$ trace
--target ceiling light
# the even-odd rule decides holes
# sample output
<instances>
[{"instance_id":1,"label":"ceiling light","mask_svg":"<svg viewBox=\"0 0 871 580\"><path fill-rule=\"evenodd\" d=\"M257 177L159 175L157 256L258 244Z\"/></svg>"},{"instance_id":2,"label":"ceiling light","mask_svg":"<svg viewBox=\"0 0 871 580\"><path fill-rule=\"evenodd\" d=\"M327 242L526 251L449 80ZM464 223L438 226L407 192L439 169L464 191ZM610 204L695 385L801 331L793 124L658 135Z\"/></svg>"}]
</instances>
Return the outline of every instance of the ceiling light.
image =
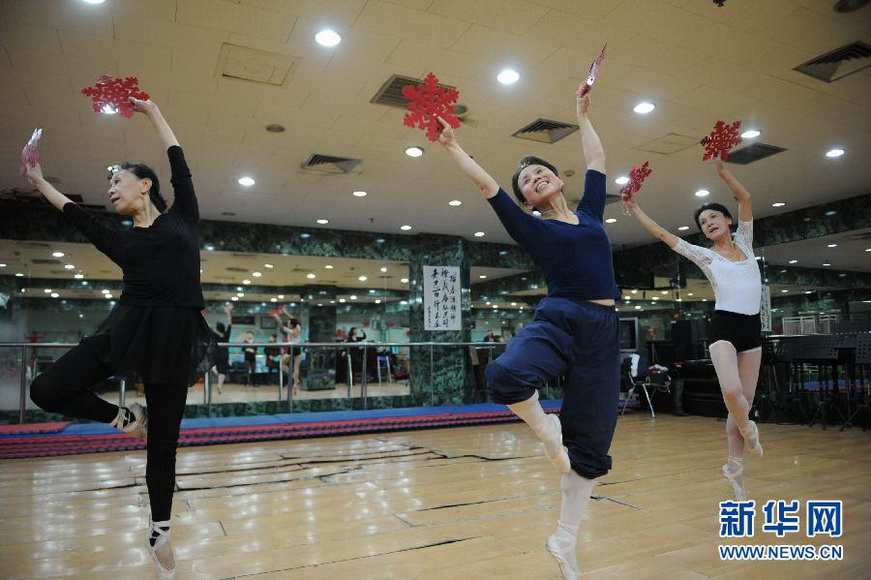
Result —
<instances>
[{"instance_id":1,"label":"ceiling light","mask_svg":"<svg viewBox=\"0 0 871 580\"><path fill-rule=\"evenodd\" d=\"M651 112L655 109L655 105L651 103L647 102L641 102L634 107L633 111L639 114L647 114Z\"/></svg>"},{"instance_id":2,"label":"ceiling light","mask_svg":"<svg viewBox=\"0 0 871 580\"><path fill-rule=\"evenodd\" d=\"M510 85L515 83L519 80L520 76L519 72L513 69L507 68L509 69L503 69L497 76L497 81L504 85Z\"/></svg>"},{"instance_id":3,"label":"ceiling light","mask_svg":"<svg viewBox=\"0 0 871 580\"><path fill-rule=\"evenodd\" d=\"M472 234L476 237L483 237L485 236L485 232L481 231L479 231Z\"/></svg>"},{"instance_id":4,"label":"ceiling light","mask_svg":"<svg viewBox=\"0 0 871 580\"><path fill-rule=\"evenodd\" d=\"M353 195L357 197L364 197L368 195L369 194L365 191L361 190L357 190L352 192L352 196Z\"/></svg>"},{"instance_id":5,"label":"ceiling light","mask_svg":"<svg viewBox=\"0 0 871 580\"><path fill-rule=\"evenodd\" d=\"M280 300L282 300L286 297L282 294L280 294L276 297ZM293 305L294 304L290 305L293 306Z\"/></svg>"},{"instance_id":6,"label":"ceiling light","mask_svg":"<svg viewBox=\"0 0 871 580\"><path fill-rule=\"evenodd\" d=\"M4 263L0 263L0 268L4 268L8 265Z\"/></svg>"},{"instance_id":7,"label":"ceiling light","mask_svg":"<svg viewBox=\"0 0 871 580\"><path fill-rule=\"evenodd\" d=\"M339 301L339 303L345 303L346 301L346 299L344 298L340 298Z\"/></svg>"},{"instance_id":8,"label":"ceiling light","mask_svg":"<svg viewBox=\"0 0 871 580\"><path fill-rule=\"evenodd\" d=\"M208 244L204 246L204 250L209 251L214 251L215 249L214 245Z\"/></svg>"},{"instance_id":9,"label":"ceiling light","mask_svg":"<svg viewBox=\"0 0 871 580\"><path fill-rule=\"evenodd\" d=\"M787 262L790 264L794 264L798 262L798 260L796 259L792 259Z\"/></svg>"},{"instance_id":10,"label":"ceiling light","mask_svg":"<svg viewBox=\"0 0 871 580\"><path fill-rule=\"evenodd\" d=\"M264 267L268 269L273 269L274 267L274 265L269 263L265 263L267 264L264 264Z\"/></svg>"},{"instance_id":11,"label":"ceiling light","mask_svg":"<svg viewBox=\"0 0 871 580\"><path fill-rule=\"evenodd\" d=\"M689 229L689 226L684 225L684 226L677 227L679 231L685 231Z\"/></svg>"},{"instance_id":12,"label":"ceiling light","mask_svg":"<svg viewBox=\"0 0 871 580\"><path fill-rule=\"evenodd\" d=\"M350 295L350 299L353 300L357 300L357 296L355 295Z\"/></svg>"},{"instance_id":13,"label":"ceiling light","mask_svg":"<svg viewBox=\"0 0 871 580\"><path fill-rule=\"evenodd\" d=\"M408 225L402 225L400 228L401 230L406 231L411 230L412 228L412 226Z\"/></svg>"},{"instance_id":14,"label":"ceiling light","mask_svg":"<svg viewBox=\"0 0 871 580\"><path fill-rule=\"evenodd\" d=\"M262 277L262 273L258 271L254 271L253 273L252 271L252 276L255 277Z\"/></svg>"},{"instance_id":15,"label":"ceiling light","mask_svg":"<svg viewBox=\"0 0 871 580\"><path fill-rule=\"evenodd\" d=\"M838 244L836 243L832 243L827 245L828 248L833 248L838 247Z\"/></svg>"},{"instance_id":16,"label":"ceiling light","mask_svg":"<svg viewBox=\"0 0 871 580\"><path fill-rule=\"evenodd\" d=\"M452 200L447 203L451 206L458 206L462 205L462 201L458 200Z\"/></svg>"},{"instance_id":17,"label":"ceiling light","mask_svg":"<svg viewBox=\"0 0 871 580\"><path fill-rule=\"evenodd\" d=\"M45 294L46 293L50 293L54 291L53 290L49 288L48 288L44 289Z\"/></svg>"},{"instance_id":18,"label":"ceiling light","mask_svg":"<svg viewBox=\"0 0 871 580\"><path fill-rule=\"evenodd\" d=\"M75 274L74 277L76 279L83 279L84 277L84 275L82 274Z\"/></svg>"},{"instance_id":19,"label":"ceiling light","mask_svg":"<svg viewBox=\"0 0 871 580\"><path fill-rule=\"evenodd\" d=\"M782 289L781 292L783 293L787 293L790 291L787 289Z\"/></svg>"},{"instance_id":20,"label":"ceiling light","mask_svg":"<svg viewBox=\"0 0 871 580\"><path fill-rule=\"evenodd\" d=\"M251 280L249 279L245 279L241 282L246 285L250 285L251 284Z\"/></svg>"},{"instance_id":21,"label":"ceiling light","mask_svg":"<svg viewBox=\"0 0 871 580\"><path fill-rule=\"evenodd\" d=\"M826 157L832 158L836 158L841 156L845 154L845 150L838 148L834 148L825 153Z\"/></svg>"},{"instance_id":22,"label":"ceiling light","mask_svg":"<svg viewBox=\"0 0 871 580\"><path fill-rule=\"evenodd\" d=\"M787 204L784 202L774 202L776 203L772 203L772 207L778 208L781 207L785 206Z\"/></svg>"},{"instance_id":23,"label":"ceiling light","mask_svg":"<svg viewBox=\"0 0 871 580\"><path fill-rule=\"evenodd\" d=\"M697 191L693 194L697 197L705 197L709 195L711 193L707 190L705 189L701 189Z\"/></svg>"},{"instance_id":24,"label":"ceiling light","mask_svg":"<svg viewBox=\"0 0 871 580\"><path fill-rule=\"evenodd\" d=\"M831 266L832 264L829 262L824 262L823 261L822 266L827 267Z\"/></svg>"},{"instance_id":25,"label":"ceiling light","mask_svg":"<svg viewBox=\"0 0 871 580\"><path fill-rule=\"evenodd\" d=\"M416 158L422 156L424 152L422 148L415 146L410 147L406 148L405 152L409 157Z\"/></svg>"},{"instance_id":26,"label":"ceiling light","mask_svg":"<svg viewBox=\"0 0 871 580\"><path fill-rule=\"evenodd\" d=\"M382 273L386 273L387 272L387 268L385 267L381 267L380 270Z\"/></svg>"},{"instance_id":27,"label":"ceiling light","mask_svg":"<svg viewBox=\"0 0 871 580\"><path fill-rule=\"evenodd\" d=\"M482 274L478 276L480 277L478 278L482 279L486 279L487 277L487 275Z\"/></svg>"},{"instance_id":28,"label":"ceiling light","mask_svg":"<svg viewBox=\"0 0 871 580\"><path fill-rule=\"evenodd\" d=\"M58 298L59 296L59 294L55 292L54 292L49 295L53 298Z\"/></svg>"},{"instance_id":29,"label":"ceiling light","mask_svg":"<svg viewBox=\"0 0 871 580\"><path fill-rule=\"evenodd\" d=\"M64 252L56 251L52 253L52 256L57 258L62 257L65 255Z\"/></svg>"},{"instance_id":30,"label":"ceiling light","mask_svg":"<svg viewBox=\"0 0 871 580\"><path fill-rule=\"evenodd\" d=\"M321 45L327 47L332 47L338 45L341 41L341 36L333 30L326 29L316 33L315 38L316 42Z\"/></svg>"},{"instance_id":31,"label":"ceiling light","mask_svg":"<svg viewBox=\"0 0 871 580\"><path fill-rule=\"evenodd\" d=\"M812 290L808 290L803 293L805 294L812 294L813 291Z\"/></svg>"},{"instance_id":32,"label":"ceiling light","mask_svg":"<svg viewBox=\"0 0 871 580\"><path fill-rule=\"evenodd\" d=\"M630 180L631 179L627 176L621 176L616 179L615 178L615 183L619 185L623 185L627 184Z\"/></svg>"},{"instance_id":33,"label":"ceiling light","mask_svg":"<svg viewBox=\"0 0 871 580\"><path fill-rule=\"evenodd\" d=\"M235 301L234 302L239 300L240 299L236 296L232 296L234 297L231 297L231 301Z\"/></svg>"},{"instance_id":34,"label":"ceiling light","mask_svg":"<svg viewBox=\"0 0 871 580\"><path fill-rule=\"evenodd\" d=\"M109 294L110 292L111 291L107 289L103 289L102 291L101 289L101 293L105 294Z\"/></svg>"},{"instance_id":35,"label":"ceiling light","mask_svg":"<svg viewBox=\"0 0 871 580\"><path fill-rule=\"evenodd\" d=\"M406 284L410 281L409 280L408 278L404 278L400 279L400 281L401 283Z\"/></svg>"},{"instance_id":36,"label":"ceiling light","mask_svg":"<svg viewBox=\"0 0 871 580\"><path fill-rule=\"evenodd\" d=\"M244 186L249 187L255 184L255 180L250 177L246 176L241 178L238 181L239 184Z\"/></svg>"},{"instance_id":37,"label":"ceiling light","mask_svg":"<svg viewBox=\"0 0 871 580\"><path fill-rule=\"evenodd\" d=\"M377 299L373 302L376 304L380 304L381 303L381 299Z\"/></svg>"},{"instance_id":38,"label":"ceiling light","mask_svg":"<svg viewBox=\"0 0 871 580\"><path fill-rule=\"evenodd\" d=\"M324 266L326 270L327 269L333 269L334 267L333 265L329 264L328 264Z\"/></svg>"},{"instance_id":39,"label":"ceiling light","mask_svg":"<svg viewBox=\"0 0 871 580\"><path fill-rule=\"evenodd\" d=\"M749 129L740 134L742 138L745 138L750 139L755 138L761 135L761 132L755 129Z\"/></svg>"},{"instance_id":40,"label":"ceiling light","mask_svg":"<svg viewBox=\"0 0 871 580\"><path fill-rule=\"evenodd\" d=\"M64 269L70 270L75 269L75 265L71 264L66 264L64 267Z\"/></svg>"},{"instance_id":41,"label":"ceiling light","mask_svg":"<svg viewBox=\"0 0 871 580\"><path fill-rule=\"evenodd\" d=\"M616 223L618 219L614 218L609 218L605 220L605 223L611 224L612 223Z\"/></svg>"},{"instance_id":42,"label":"ceiling light","mask_svg":"<svg viewBox=\"0 0 871 580\"><path fill-rule=\"evenodd\" d=\"M317 278L315 274L310 272L306 276L306 278L311 279Z\"/></svg>"},{"instance_id":43,"label":"ceiling light","mask_svg":"<svg viewBox=\"0 0 871 580\"><path fill-rule=\"evenodd\" d=\"M84 2L89 4L96 5L101 4L105 2L105 0L83 0Z\"/></svg>"},{"instance_id":44,"label":"ceiling light","mask_svg":"<svg viewBox=\"0 0 871 580\"><path fill-rule=\"evenodd\" d=\"M358 279L359 281L364 282L368 280L368 277L364 275L362 275L358 277Z\"/></svg>"},{"instance_id":45,"label":"ceiling light","mask_svg":"<svg viewBox=\"0 0 871 580\"><path fill-rule=\"evenodd\" d=\"M271 297L270 302L274 303L277 302L278 299L276 298L272 298Z\"/></svg>"},{"instance_id":46,"label":"ceiling light","mask_svg":"<svg viewBox=\"0 0 871 580\"><path fill-rule=\"evenodd\" d=\"M327 219L317 219L316 222L317 223L321 225L325 225L329 223L329 220Z\"/></svg>"}]
</instances>

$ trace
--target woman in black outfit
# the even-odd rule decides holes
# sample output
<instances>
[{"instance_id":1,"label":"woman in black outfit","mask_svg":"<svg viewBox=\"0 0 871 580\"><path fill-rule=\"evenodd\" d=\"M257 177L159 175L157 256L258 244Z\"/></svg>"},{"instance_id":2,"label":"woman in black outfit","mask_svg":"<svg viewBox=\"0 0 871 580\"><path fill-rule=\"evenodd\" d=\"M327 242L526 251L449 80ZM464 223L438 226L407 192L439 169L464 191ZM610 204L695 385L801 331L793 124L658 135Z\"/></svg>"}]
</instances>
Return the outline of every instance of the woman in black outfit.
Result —
<instances>
[{"instance_id":1,"label":"woman in black outfit","mask_svg":"<svg viewBox=\"0 0 871 580\"><path fill-rule=\"evenodd\" d=\"M147 116L158 133L169 158L174 196L173 206L168 209L155 172L145 165L126 162L112 167L108 199L118 213L132 218L133 227L125 230L107 227L45 181L39 163L27 168L27 178L62 215L123 270L123 293L108 317L93 335L88 336L31 383L31 399L46 411L108 423L133 436L147 440L146 480L151 507L151 526L146 544L160 578L173 578L176 565L169 539L170 514L175 483L175 464L180 425L185 409L187 389L211 365L204 355L215 347L213 336L201 312L204 302L200 284L200 262L198 236L198 207L190 173L179 143L155 103L133 100L134 110ZM115 374L136 375L144 382L148 416L139 404L118 408L95 395L89 387Z\"/></svg>"}]
</instances>

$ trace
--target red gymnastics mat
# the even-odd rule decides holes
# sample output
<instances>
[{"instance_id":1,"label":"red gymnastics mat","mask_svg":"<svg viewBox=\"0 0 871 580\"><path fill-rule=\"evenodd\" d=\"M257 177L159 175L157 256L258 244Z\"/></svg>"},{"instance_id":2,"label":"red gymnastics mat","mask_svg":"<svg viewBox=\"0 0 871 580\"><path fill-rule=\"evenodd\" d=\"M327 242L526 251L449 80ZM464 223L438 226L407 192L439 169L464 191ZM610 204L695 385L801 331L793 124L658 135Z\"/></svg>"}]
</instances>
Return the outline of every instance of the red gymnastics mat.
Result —
<instances>
[{"instance_id":1,"label":"red gymnastics mat","mask_svg":"<svg viewBox=\"0 0 871 580\"><path fill-rule=\"evenodd\" d=\"M316 420L295 422L279 421L267 424L260 424L183 428L180 437L180 446L189 446L344 435L359 433L439 428L513 422L520 420L514 414L503 407L499 410L463 412L440 412L432 413L433 409L421 409L422 414L404 414L397 416L360 417L361 413L355 413L356 417L350 419ZM57 431L33 431L34 425L18 425L20 431L0 432L0 455L0 459L52 456L144 449L146 443L121 433L71 434L65 435ZM59 423L46 425L68 425Z\"/></svg>"}]
</instances>

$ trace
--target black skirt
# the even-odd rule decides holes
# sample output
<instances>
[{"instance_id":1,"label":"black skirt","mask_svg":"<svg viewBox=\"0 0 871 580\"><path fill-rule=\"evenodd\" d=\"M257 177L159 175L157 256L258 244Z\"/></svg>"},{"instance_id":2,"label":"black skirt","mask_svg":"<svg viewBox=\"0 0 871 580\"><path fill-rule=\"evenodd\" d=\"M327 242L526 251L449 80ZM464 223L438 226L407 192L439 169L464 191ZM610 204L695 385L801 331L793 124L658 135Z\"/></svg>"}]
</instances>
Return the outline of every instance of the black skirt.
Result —
<instances>
[{"instance_id":1,"label":"black skirt","mask_svg":"<svg viewBox=\"0 0 871 580\"><path fill-rule=\"evenodd\" d=\"M214 336L199 309L187 307L151 307L133 306L118 304L94 334L82 339L82 343L93 348L102 362L116 374L122 374L135 379L141 379L144 383L186 385L191 386L216 363L218 348Z\"/></svg>"}]
</instances>

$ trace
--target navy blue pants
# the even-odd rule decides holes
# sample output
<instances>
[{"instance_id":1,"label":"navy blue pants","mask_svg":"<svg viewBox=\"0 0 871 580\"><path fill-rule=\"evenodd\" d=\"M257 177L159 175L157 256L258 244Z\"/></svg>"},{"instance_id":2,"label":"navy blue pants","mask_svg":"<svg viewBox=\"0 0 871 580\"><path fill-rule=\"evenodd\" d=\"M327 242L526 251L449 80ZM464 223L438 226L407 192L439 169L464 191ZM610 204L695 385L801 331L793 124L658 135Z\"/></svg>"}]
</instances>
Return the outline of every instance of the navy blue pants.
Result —
<instances>
[{"instance_id":1,"label":"navy blue pants","mask_svg":"<svg viewBox=\"0 0 871 580\"><path fill-rule=\"evenodd\" d=\"M564 444L568 450L573 470L584 477L592 479L607 474L612 464L609 451L617 420L620 380L620 357L617 314L613 306L549 297L542 300L529 324L509 342L504 353L488 365L486 372L488 388L494 402L508 405L524 401L531 397L536 389L544 387L548 381L562 375L566 376L563 402L560 413Z\"/></svg>"}]
</instances>

